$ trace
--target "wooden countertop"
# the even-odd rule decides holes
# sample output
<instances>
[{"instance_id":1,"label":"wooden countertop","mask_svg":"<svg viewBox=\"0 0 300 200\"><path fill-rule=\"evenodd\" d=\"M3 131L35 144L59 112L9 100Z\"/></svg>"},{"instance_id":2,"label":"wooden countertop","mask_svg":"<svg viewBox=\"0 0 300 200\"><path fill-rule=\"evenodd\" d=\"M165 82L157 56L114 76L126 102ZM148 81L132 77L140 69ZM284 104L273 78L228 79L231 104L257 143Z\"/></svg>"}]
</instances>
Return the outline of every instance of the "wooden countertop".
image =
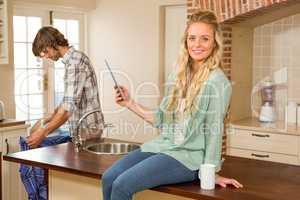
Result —
<instances>
[{"instance_id":1,"label":"wooden countertop","mask_svg":"<svg viewBox=\"0 0 300 200\"><path fill-rule=\"evenodd\" d=\"M295 135L300 136L300 126L295 125L291 124L286 124L282 121L278 121L274 123L264 123L260 122L257 118L246 118L241 120L235 121L230 123L233 128L237 128L241 129L252 130L267 132L273 133L284 134Z\"/></svg>"},{"instance_id":2,"label":"wooden countertop","mask_svg":"<svg viewBox=\"0 0 300 200\"><path fill-rule=\"evenodd\" d=\"M5 119L1 121L0 122L0 128L14 126L21 125L25 124L25 123L24 119L23 121L11 119Z\"/></svg>"},{"instance_id":3,"label":"wooden countertop","mask_svg":"<svg viewBox=\"0 0 300 200\"><path fill-rule=\"evenodd\" d=\"M182 196L196 199L211 200L222 199L227 200L289 200L300 199L300 167L284 164L233 157L228 156L225 160L222 170L220 174L229 177L233 177L240 181L245 187L241 189L237 189L232 187L224 188L217 186L215 190L201 190L198 181L187 183L163 186L155 188L153 190ZM8 155L4 155L4 160L20 163L28 164L54 170L100 179L104 171L121 156L101 155L96 155L83 151L78 153L74 151L74 147L72 143L66 143L59 145L29 150L29 151L15 153Z\"/></svg>"}]
</instances>

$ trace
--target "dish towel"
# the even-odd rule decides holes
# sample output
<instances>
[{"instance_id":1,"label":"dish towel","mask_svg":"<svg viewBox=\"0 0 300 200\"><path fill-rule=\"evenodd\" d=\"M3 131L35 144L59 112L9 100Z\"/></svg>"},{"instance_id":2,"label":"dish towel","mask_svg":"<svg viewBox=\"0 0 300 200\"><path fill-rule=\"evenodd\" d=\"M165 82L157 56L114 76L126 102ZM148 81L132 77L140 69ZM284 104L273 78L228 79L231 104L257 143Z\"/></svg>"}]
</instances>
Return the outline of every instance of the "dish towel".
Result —
<instances>
[{"instance_id":1,"label":"dish towel","mask_svg":"<svg viewBox=\"0 0 300 200\"><path fill-rule=\"evenodd\" d=\"M44 179L44 172L45 172L43 168L31 166L29 165L21 164L19 170L22 182L23 182L25 189L28 194L28 199L31 200L47 200L47 186ZM70 136L62 135L57 135L55 136L45 138L41 145L41 147L51 146L54 145L64 143L72 140ZM27 139L23 137L20 137L20 141L19 141L21 149L21 151L25 151L30 149L27 143Z\"/></svg>"}]
</instances>

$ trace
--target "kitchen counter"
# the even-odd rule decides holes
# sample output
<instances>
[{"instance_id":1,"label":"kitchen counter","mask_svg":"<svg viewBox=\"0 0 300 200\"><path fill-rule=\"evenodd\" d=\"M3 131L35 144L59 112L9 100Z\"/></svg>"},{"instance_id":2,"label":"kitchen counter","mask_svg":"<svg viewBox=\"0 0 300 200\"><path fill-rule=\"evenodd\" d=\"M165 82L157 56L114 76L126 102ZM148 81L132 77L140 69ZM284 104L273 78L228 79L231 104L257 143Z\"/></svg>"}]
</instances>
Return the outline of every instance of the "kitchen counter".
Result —
<instances>
[{"instance_id":1,"label":"kitchen counter","mask_svg":"<svg viewBox=\"0 0 300 200\"><path fill-rule=\"evenodd\" d=\"M3 119L5 120L0 121L0 128L15 126L20 125L24 125L25 123L25 121L23 120L19 121L21 120L7 119Z\"/></svg>"},{"instance_id":2,"label":"kitchen counter","mask_svg":"<svg viewBox=\"0 0 300 200\"><path fill-rule=\"evenodd\" d=\"M295 135L300 136L300 127L295 124L286 124L286 123L282 121L278 121L274 123L264 123L260 122L257 118L246 118L244 119L232 122L229 124L234 128L236 128L249 130L253 130L266 132L284 134Z\"/></svg>"},{"instance_id":3,"label":"kitchen counter","mask_svg":"<svg viewBox=\"0 0 300 200\"><path fill-rule=\"evenodd\" d=\"M179 184L162 186L152 189L152 191L171 195L177 197L174 199L194 199L213 200L217 199L244 200L285 200L300 199L300 167L284 164L275 163L228 156L225 159L221 174L227 177L233 177L240 181L245 187L241 189L237 189L232 187L224 188L217 186L215 190L201 190L198 181ZM83 151L78 153L74 151L74 147L72 143L66 143L59 145L29 150L29 151L15 153L8 155L4 155L4 160L36 166L42 167L52 172L50 174L63 172L64 174L77 175L82 178L80 182L76 181L78 183L83 184L82 180L87 179L92 179L96 181L100 180L103 172L114 162L121 156L103 155L98 155ZM56 184L50 183L50 187ZM65 181L62 177L60 181ZM94 197L99 199L102 197ZM70 192L65 195L70 195ZM70 182L66 184L72 184ZM68 196L64 196L66 199Z\"/></svg>"}]
</instances>

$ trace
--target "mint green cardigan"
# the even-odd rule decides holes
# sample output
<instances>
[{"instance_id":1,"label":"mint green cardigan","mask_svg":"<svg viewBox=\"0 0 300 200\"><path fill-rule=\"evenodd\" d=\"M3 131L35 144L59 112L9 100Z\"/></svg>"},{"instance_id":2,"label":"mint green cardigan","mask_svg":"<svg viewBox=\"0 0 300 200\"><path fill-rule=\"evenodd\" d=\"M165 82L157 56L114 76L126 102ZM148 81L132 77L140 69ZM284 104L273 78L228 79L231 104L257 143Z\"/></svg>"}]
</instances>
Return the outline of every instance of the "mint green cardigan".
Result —
<instances>
[{"instance_id":1,"label":"mint green cardigan","mask_svg":"<svg viewBox=\"0 0 300 200\"><path fill-rule=\"evenodd\" d=\"M221 69L217 68L210 73L208 78L204 83L197 96L194 104L198 106L198 109L187 115L185 115L183 122L183 127L184 139L182 143L178 145L174 143L174 130L171 125L175 122L164 112L167 106L170 94L170 89L167 89L166 95L163 99L159 107L155 111L154 126L160 129L160 135L153 139L141 145L141 151L145 152L162 153L170 156L174 158L191 170L196 170L200 168L200 164L204 163L208 163L216 165L216 172L221 169L221 159L222 137L224 124L223 123L224 119L230 100L232 89L229 81ZM175 83L176 77L177 76L173 75L169 78L168 84Z\"/></svg>"}]
</instances>

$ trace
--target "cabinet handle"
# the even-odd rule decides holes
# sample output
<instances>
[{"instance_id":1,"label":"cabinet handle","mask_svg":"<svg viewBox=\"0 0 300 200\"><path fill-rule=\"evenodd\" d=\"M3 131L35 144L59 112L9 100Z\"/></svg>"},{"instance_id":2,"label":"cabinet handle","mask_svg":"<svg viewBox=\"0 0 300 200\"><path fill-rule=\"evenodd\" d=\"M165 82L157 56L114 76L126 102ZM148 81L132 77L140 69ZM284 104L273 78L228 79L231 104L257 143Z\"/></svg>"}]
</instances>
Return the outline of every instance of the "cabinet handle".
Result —
<instances>
[{"instance_id":1,"label":"cabinet handle","mask_svg":"<svg viewBox=\"0 0 300 200\"><path fill-rule=\"evenodd\" d=\"M266 134L265 135L252 133L252 136L259 137L270 137L270 135Z\"/></svg>"},{"instance_id":2,"label":"cabinet handle","mask_svg":"<svg viewBox=\"0 0 300 200\"><path fill-rule=\"evenodd\" d=\"M9 145L7 137L5 140L6 146L6 154L10 153L9 152Z\"/></svg>"},{"instance_id":3,"label":"cabinet handle","mask_svg":"<svg viewBox=\"0 0 300 200\"><path fill-rule=\"evenodd\" d=\"M269 158L271 156L267 155L263 155L257 154L252 153L251 156L262 158Z\"/></svg>"}]
</instances>

